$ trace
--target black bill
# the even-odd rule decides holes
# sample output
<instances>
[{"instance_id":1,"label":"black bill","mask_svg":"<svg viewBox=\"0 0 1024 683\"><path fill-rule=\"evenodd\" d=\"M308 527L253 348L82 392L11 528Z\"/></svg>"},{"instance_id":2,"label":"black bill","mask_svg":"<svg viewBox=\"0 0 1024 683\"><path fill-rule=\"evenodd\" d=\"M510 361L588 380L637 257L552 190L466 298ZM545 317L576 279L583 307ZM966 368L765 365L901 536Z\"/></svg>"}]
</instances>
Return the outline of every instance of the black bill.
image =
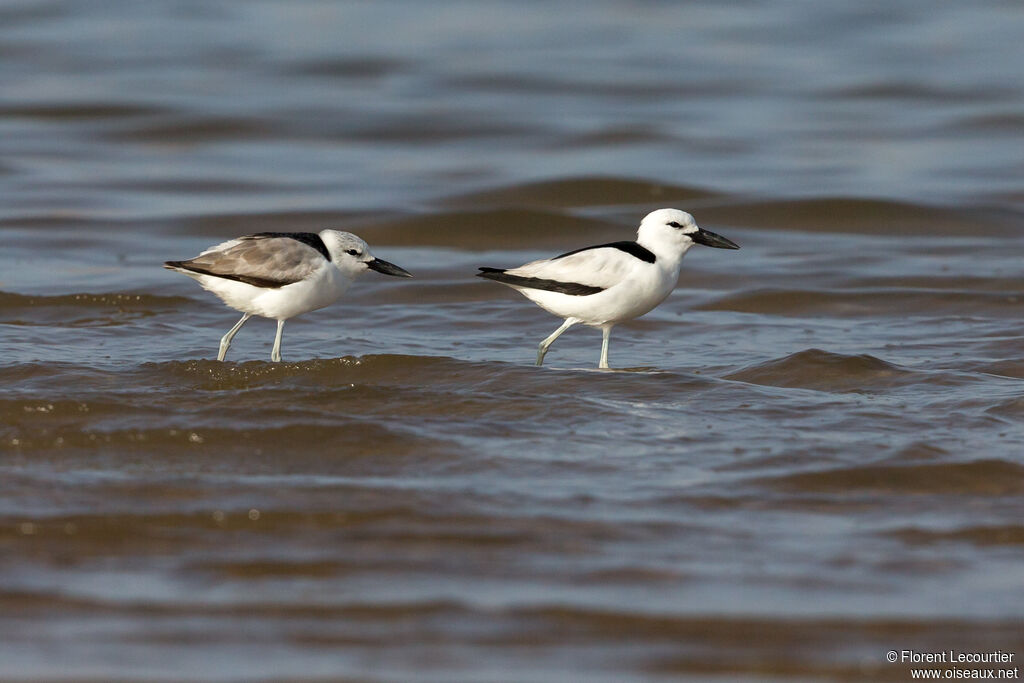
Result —
<instances>
[{"instance_id":1,"label":"black bill","mask_svg":"<svg viewBox=\"0 0 1024 683\"><path fill-rule=\"evenodd\" d=\"M713 232L699 228L696 233L689 233L688 236L696 243L710 247L728 249L739 249L739 246L730 240Z\"/></svg>"},{"instance_id":2,"label":"black bill","mask_svg":"<svg viewBox=\"0 0 1024 683\"><path fill-rule=\"evenodd\" d=\"M410 273L402 268L389 262L375 258L367 263L368 268L386 275L404 277L413 277Z\"/></svg>"}]
</instances>

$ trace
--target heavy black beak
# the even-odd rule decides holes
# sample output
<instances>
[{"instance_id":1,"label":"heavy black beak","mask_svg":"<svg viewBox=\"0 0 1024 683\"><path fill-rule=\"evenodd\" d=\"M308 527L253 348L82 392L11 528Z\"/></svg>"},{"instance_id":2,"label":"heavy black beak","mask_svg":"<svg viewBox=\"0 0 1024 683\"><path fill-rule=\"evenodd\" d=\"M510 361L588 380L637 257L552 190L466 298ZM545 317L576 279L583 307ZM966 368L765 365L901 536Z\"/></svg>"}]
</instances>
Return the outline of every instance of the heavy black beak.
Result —
<instances>
[{"instance_id":1,"label":"heavy black beak","mask_svg":"<svg viewBox=\"0 0 1024 683\"><path fill-rule=\"evenodd\" d=\"M710 247L728 249L739 249L739 246L730 240L713 232L699 228L696 233L688 233L688 236L696 243Z\"/></svg>"},{"instance_id":2,"label":"heavy black beak","mask_svg":"<svg viewBox=\"0 0 1024 683\"><path fill-rule=\"evenodd\" d=\"M410 273L402 268L389 262L375 258L366 263L367 267L380 273L391 276L408 277L413 277Z\"/></svg>"}]
</instances>

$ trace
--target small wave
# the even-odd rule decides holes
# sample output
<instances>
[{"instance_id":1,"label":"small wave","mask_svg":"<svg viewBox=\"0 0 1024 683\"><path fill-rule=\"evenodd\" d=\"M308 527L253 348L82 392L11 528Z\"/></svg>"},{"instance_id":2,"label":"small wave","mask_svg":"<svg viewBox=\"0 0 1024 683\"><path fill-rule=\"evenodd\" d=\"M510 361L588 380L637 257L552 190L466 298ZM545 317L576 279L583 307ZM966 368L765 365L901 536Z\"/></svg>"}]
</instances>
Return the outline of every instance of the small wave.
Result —
<instances>
[{"instance_id":1,"label":"small wave","mask_svg":"<svg viewBox=\"0 0 1024 683\"><path fill-rule=\"evenodd\" d=\"M440 246L471 250L510 250L566 247L589 240L610 240L624 238L623 227L591 218L572 216L558 212L539 209L498 209L446 212L404 217L357 226L351 229L371 242L408 246Z\"/></svg>"},{"instance_id":2,"label":"small wave","mask_svg":"<svg viewBox=\"0 0 1024 683\"><path fill-rule=\"evenodd\" d=\"M191 144L266 138L273 138L282 134L281 126L270 122L237 116L224 117L188 115L178 112L174 114L162 117L150 117L135 125L129 124L102 134L109 140L120 142L142 142L156 144Z\"/></svg>"},{"instance_id":3,"label":"small wave","mask_svg":"<svg viewBox=\"0 0 1024 683\"><path fill-rule=\"evenodd\" d=\"M638 371L602 372L575 369L537 368L527 364L462 360L443 356L385 354L276 363L255 360L239 363L199 359L183 361L152 362L104 369L60 363L30 363L0 368L0 382L32 388L32 395L0 402L0 416L58 412L67 417L83 409L104 415L150 412L150 404L133 399L136 388L149 394L170 391L174 397L186 392L222 392L230 406L244 405L248 411L277 410L286 404L295 420L337 414L328 406L345 404L345 414L388 416L398 411L408 420L458 417L465 420L493 420L514 425L523 418L564 413L567 419L579 412L579 401L591 402L590 411L621 412L620 400L656 400L674 392L684 392L714 384L720 380L686 373ZM90 391L76 393L70 403L66 387L69 378ZM209 424L203 415L190 415L185 424ZM162 420L131 424L149 428ZM240 405L240 392L250 392ZM220 401L216 395L202 400ZM154 409L159 417L167 411Z\"/></svg>"},{"instance_id":4,"label":"small wave","mask_svg":"<svg viewBox=\"0 0 1024 683\"><path fill-rule=\"evenodd\" d=\"M589 150L602 147L617 147L625 145L650 144L664 144L673 141L672 135L653 126L608 126L600 129L566 137L556 143L555 147L561 149L585 149ZM599 205L600 200L592 204Z\"/></svg>"},{"instance_id":5,"label":"small wave","mask_svg":"<svg viewBox=\"0 0 1024 683\"><path fill-rule=\"evenodd\" d=\"M131 232L141 236L151 230L162 231L175 229L177 224L167 219L155 218L142 218L120 219L111 217L95 218L53 210L36 212L30 211L20 212L0 217L0 228L18 230L31 230L40 238L46 238L36 231L51 230L73 231L80 235L85 234L89 235L116 234L120 238L123 233Z\"/></svg>"},{"instance_id":6,"label":"small wave","mask_svg":"<svg viewBox=\"0 0 1024 683\"><path fill-rule=\"evenodd\" d=\"M151 192L173 194L216 194L247 193L254 194L271 191L279 187L272 182L240 180L228 180L221 178L194 175L186 178L137 178L126 180L105 180L105 188L112 190L123 190L127 192ZM88 189L90 185L86 182L79 185L69 183L64 187Z\"/></svg>"},{"instance_id":7,"label":"small wave","mask_svg":"<svg viewBox=\"0 0 1024 683\"><path fill-rule=\"evenodd\" d=\"M533 390L540 391L551 381L550 376L531 367L505 363L464 361L448 357L388 354L275 363L260 361L227 363L210 360L175 361L143 364L141 368L145 375L137 381L159 386L187 387L201 391L273 390L276 397L265 397L271 406L286 398L297 410L301 405L320 413L314 397L329 392L340 402L345 392L358 391L360 413L392 413L400 408L407 420L451 416L457 404L461 419L478 418L507 419L523 409L524 400L503 401L500 395ZM526 408L533 410L531 401L525 401Z\"/></svg>"},{"instance_id":8,"label":"small wave","mask_svg":"<svg viewBox=\"0 0 1024 683\"><path fill-rule=\"evenodd\" d=\"M469 277L472 269L467 267L460 280L430 281L420 281L415 288L409 287L396 287L375 289L365 293L360 293L360 303L365 304L381 303L394 304L405 304L410 307L405 312L413 316L426 305L436 304L442 306L465 302L493 301L499 291L490 286L481 286L484 281Z\"/></svg>"},{"instance_id":9,"label":"small wave","mask_svg":"<svg viewBox=\"0 0 1024 683\"><path fill-rule=\"evenodd\" d=\"M338 57L326 59L314 59L297 62L285 69L285 73L289 75L346 80L370 80L389 76L409 68L411 64L406 61L390 57L364 56Z\"/></svg>"},{"instance_id":10,"label":"small wave","mask_svg":"<svg viewBox=\"0 0 1024 683\"><path fill-rule=\"evenodd\" d=\"M115 327L181 307L190 301L183 297L127 293L114 293L98 294L84 293L48 296L25 295L5 292L0 292L0 323L9 325L31 327Z\"/></svg>"},{"instance_id":11,"label":"small wave","mask_svg":"<svg viewBox=\"0 0 1024 683\"><path fill-rule=\"evenodd\" d=\"M114 308L120 310L139 310L176 308L190 300L184 297L124 292L100 293L75 293L60 295L28 295L0 291L0 313L6 310L58 307L97 308Z\"/></svg>"},{"instance_id":12,"label":"small wave","mask_svg":"<svg viewBox=\"0 0 1024 683\"><path fill-rule=\"evenodd\" d=\"M1001 274L986 273L967 275L960 273L937 272L933 274L919 275L897 272L884 275L870 275L854 276L844 282L847 289L862 290L907 290L911 293L934 293L939 296L944 296L948 293L959 294L979 293L1005 296L1007 303L1024 303L1024 295L1020 278L1005 272Z\"/></svg>"},{"instance_id":13,"label":"small wave","mask_svg":"<svg viewBox=\"0 0 1024 683\"><path fill-rule=\"evenodd\" d=\"M288 453L288 471L293 474L307 472L322 476L338 475L359 476L393 474L414 464L424 473L448 465L463 455L458 446L422 433L411 433L399 426L387 425L379 420L351 418L339 415L287 416L289 424L273 425L281 411L265 405L263 410L255 409L249 419L237 418L231 428L211 426L198 419L189 427L104 428L102 424L94 428L81 424L70 424L53 428L11 428L0 434L0 444L12 451L25 455L37 454L41 457L65 457L76 451L88 453L102 450L109 463L136 453L159 459L165 466L172 467L176 459L187 458L192 471L206 473L223 471L231 476L280 472L282 453ZM224 463L223 453L242 447L248 452L244 465ZM140 423L152 423L162 420L158 414L146 414L133 421ZM112 492L123 493L116 484L106 484ZM326 458L324 454L334 454L336 458Z\"/></svg>"},{"instance_id":14,"label":"small wave","mask_svg":"<svg viewBox=\"0 0 1024 683\"><path fill-rule=\"evenodd\" d=\"M129 321L156 315L161 312L178 308L189 301L183 297L128 293L81 293L47 296L0 292L0 323L22 326L100 327L121 325Z\"/></svg>"},{"instance_id":15,"label":"small wave","mask_svg":"<svg viewBox=\"0 0 1024 683\"><path fill-rule=\"evenodd\" d=\"M371 386L431 388L450 388L486 394L490 392L509 392L520 395L524 392L539 392L549 397L560 394L570 395L599 389L602 395L657 396L666 391L689 389L714 383L712 378L669 372L651 372L645 368L615 372L603 372L548 368L539 370L531 365L493 361L472 361L443 356L387 354L357 356L276 363L257 360L235 363L201 359L142 364L141 369L153 384L187 384L195 388L214 390L255 388L263 385L316 386L326 387Z\"/></svg>"},{"instance_id":16,"label":"small wave","mask_svg":"<svg viewBox=\"0 0 1024 683\"><path fill-rule=\"evenodd\" d=\"M746 79L718 77L681 83L670 83L663 79L634 81L629 79L592 77L582 79L577 72L570 80L549 74L542 75L491 71L445 78L445 84L455 90L490 91L514 94L518 96L533 94L556 94L561 97L570 91L577 95L585 94L607 98L621 98L634 105L637 100L659 101L728 94L753 88L756 84Z\"/></svg>"},{"instance_id":17,"label":"small wave","mask_svg":"<svg viewBox=\"0 0 1024 683\"><path fill-rule=\"evenodd\" d=\"M924 463L916 465L872 465L848 467L759 479L758 483L789 491L822 493L845 492L867 492L891 494L959 494L983 496L1007 496L1024 494L1024 465L998 460L981 460L967 463Z\"/></svg>"},{"instance_id":18,"label":"small wave","mask_svg":"<svg viewBox=\"0 0 1024 683\"><path fill-rule=\"evenodd\" d=\"M950 126L951 130L973 129L984 130L990 133L1004 132L1019 135L1021 130L1024 130L1024 114L1015 111L1007 110L1008 111L965 116L956 121L954 125Z\"/></svg>"},{"instance_id":19,"label":"small wave","mask_svg":"<svg viewBox=\"0 0 1024 683\"><path fill-rule=\"evenodd\" d=\"M478 117L452 113L443 118L406 114L370 116L361 123L350 122L333 127L320 120L309 121L304 128L294 132L298 135L321 138L326 137L336 140L364 141L368 143L397 143L435 145L445 141L460 141L483 138L522 140L530 136L541 136L544 129L498 119L482 120Z\"/></svg>"},{"instance_id":20,"label":"small wave","mask_svg":"<svg viewBox=\"0 0 1024 683\"><path fill-rule=\"evenodd\" d=\"M917 441L901 448L891 457L886 460L890 463L901 463L914 464L923 462L934 461L950 457L950 452L934 444L923 441Z\"/></svg>"},{"instance_id":21,"label":"small wave","mask_svg":"<svg viewBox=\"0 0 1024 683\"><path fill-rule=\"evenodd\" d=\"M995 362L974 364L971 368L973 371L1005 377L1020 379L1024 379L1024 361L1014 360L1004 360Z\"/></svg>"},{"instance_id":22,"label":"small wave","mask_svg":"<svg viewBox=\"0 0 1024 683\"><path fill-rule=\"evenodd\" d=\"M1019 420L1024 418L1024 397L1019 396L1004 400L986 409L987 414L1013 420Z\"/></svg>"},{"instance_id":23,"label":"small wave","mask_svg":"<svg viewBox=\"0 0 1024 683\"><path fill-rule=\"evenodd\" d=\"M917 381L917 373L900 368L868 354L848 355L833 353L818 349L807 349L779 359L770 360L725 376L725 379L763 385L837 392L852 392L878 390Z\"/></svg>"},{"instance_id":24,"label":"small wave","mask_svg":"<svg viewBox=\"0 0 1024 683\"><path fill-rule=\"evenodd\" d=\"M58 102L48 103L43 102L29 105L14 104L0 105L0 118L26 118L46 120L82 120L105 119L121 119L155 115L166 111L166 109L141 105L103 102Z\"/></svg>"},{"instance_id":25,"label":"small wave","mask_svg":"<svg viewBox=\"0 0 1024 683\"><path fill-rule=\"evenodd\" d=\"M843 99L862 100L905 100L939 104L947 104L951 102L974 103L990 97L998 97L1000 94L998 90L970 84L954 87L938 87L908 80L881 80L859 85L841 87L831 91L830 96Z\"/></svg>"},{"instance_id":26,"label":"small wave","mask_svg":"<svg viewBox=\"0 0 1024 683\"><path fill-rule=\"evenodd\" d=\"M711 192L698 188L666 184L653 181L594 176L557 179L507 186L461 195L444 200L443 205L457 207L501 206L506 207L578 207L652 203L681 204L714 196Z\"/></svg>"},{"instance_id":27,"label":"small wave","mask_svg":"<svg viewBox=\"0 0 1024 683\"><path fill-rule=\"evenodd\" d=\"M824 233L847 233L887 237L932 236L1011 236L1019 234L1021 216L1013 212L982 208L962 209L883 200L835 197L809 199L741 201L701 207L698 221L714 225L729 225L756 228Z\"/></svg>"},{"instance_id":28,"label":"small wave","mask_svg":"<svg viewBox=\"0 0 1024 683\"><path fill-rule=\"evenodd\" d=\"M266 231L271 232L320 231L326 228L349 229L344 227L363 214L356 212L328 211L280 211L276 212L242 213L208 213L179 219L188 234L209 236L213 238L227 239L240 235Z\"/></svg>"},{"instance_id":29,"label":"small wave","mask_svg":"<svg viewBox=\"0 0 1024 683\"><path fill-rule=\"evenodd\" d=\"M952 530L944 530L940 531L915 527L904 528L888 532L885 535L897 538L909 544L916 545L928 545L940 543L959 542L968 543L979 546L1024 546L1024 525L1011 525L975 526Z\"/></svg>"},{"instance_id":30,"label":"small wave","mask_svg":"<svg viewBox=\"0 0 1024 683\"><path fill-rule=\"evenodd\" d=\"M1021 305L1021 296L1016 293L958 291L946 289L922 290L893 288L849 290L809 290L760 288L727 295L694 307L698 310L720 310L773 315L800 316L865 317L886 315L906 317L909 311L918 316L939 315L979 315L988 311L1004 314L1007 308L1018 309Z\"/></svg>"},{"instance_id":31,"label":"small wave","mask_svg":"<svg viewBox=\"0 0 1024 683\"><path fill-rule=\"evenodd\" d=\"M324 385L339 386L354 382L363 384L394 380L421 385L432 380L453 379L471 373L477 373L481 376L493 376L495 368L493 363L478 363L439 356L423 356L392 354L380 354L357 357L353 356L278 363L255 360L240 363L224 362L204 359L147 363L141 366L145 372L154 376L179 380L198 380L204 388L228 389L249 388L264 383L276 383L289 379L308 379Z\"/></svg>"}]
</instances>

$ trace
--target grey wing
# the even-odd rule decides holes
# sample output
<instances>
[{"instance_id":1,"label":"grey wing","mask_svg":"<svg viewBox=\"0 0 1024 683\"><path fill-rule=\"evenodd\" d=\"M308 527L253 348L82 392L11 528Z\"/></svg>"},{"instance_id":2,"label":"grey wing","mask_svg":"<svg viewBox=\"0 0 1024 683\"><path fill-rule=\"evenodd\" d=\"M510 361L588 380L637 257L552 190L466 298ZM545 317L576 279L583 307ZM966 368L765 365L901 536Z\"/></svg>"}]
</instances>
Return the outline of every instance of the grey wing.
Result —
<instances>
[{"instance_id":1,"label":"grey wing","mask_svg":"<svg viewBox=\"0 0 1024 683\"><path fill-rule=\"evenodd\" d=\"M315 249L297 240L286 237L254 235L228 241L207 250L191 260L173 263L175 267L198 273L236 280L260 287L279 287L303 280L311 275L326 263L326 259Z\"/></svg>"}]
</instances>

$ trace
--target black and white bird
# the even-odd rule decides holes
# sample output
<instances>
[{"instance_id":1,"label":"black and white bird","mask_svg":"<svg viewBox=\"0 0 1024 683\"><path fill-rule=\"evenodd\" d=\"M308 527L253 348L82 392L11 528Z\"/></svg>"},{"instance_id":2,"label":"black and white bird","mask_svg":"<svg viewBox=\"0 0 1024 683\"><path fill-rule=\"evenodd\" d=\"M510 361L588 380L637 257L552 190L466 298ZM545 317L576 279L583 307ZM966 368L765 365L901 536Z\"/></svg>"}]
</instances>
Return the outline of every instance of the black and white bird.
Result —
<instances>
[{"instance_id":1,"label":"black and white bird","mask_svg":"<svg viewBox=\"0 0 1024 683\"><path fill-rule=\"evenodd\" d=\"M184 274L194 279L204 288L217 296L230 307L242 312L243 316L221 339L217 360L223 361L234 336L253 314L277 320L277 330L271 356L271 361L280 362L283 323L292 317L327 306L340 298L356 277L369 270L393 276L412 277L406 270L372 255L366 242L351 233L333 230L324 230L319 233L290 233L266 232L241 237L213 246L190 260L165 262L164 267Z\"/></svg>"},{"instance_id":2,"label":"black and white bird","mask_svg":"<svg viewBox=\"0 0 1024 683\"><path fill-rule=\"evenodd\" d=\"M698 227L691 214L675 209L659 209L647 215L640 224L636 241L622 241L582 248L548 259L534 261L516 268L504 269L481 267L478 276L496 281L514 288L543 309L566 320L559 328L540 343L536 363L540 367L550 345L569 328L579 323L602 328L603 336L599 367L607 370L609 337L614 325L642 316L663 302L677 285L683 255L695 244L727 249L739 249L738 245L724 237Z\"/></svg>"}]
</instances>

